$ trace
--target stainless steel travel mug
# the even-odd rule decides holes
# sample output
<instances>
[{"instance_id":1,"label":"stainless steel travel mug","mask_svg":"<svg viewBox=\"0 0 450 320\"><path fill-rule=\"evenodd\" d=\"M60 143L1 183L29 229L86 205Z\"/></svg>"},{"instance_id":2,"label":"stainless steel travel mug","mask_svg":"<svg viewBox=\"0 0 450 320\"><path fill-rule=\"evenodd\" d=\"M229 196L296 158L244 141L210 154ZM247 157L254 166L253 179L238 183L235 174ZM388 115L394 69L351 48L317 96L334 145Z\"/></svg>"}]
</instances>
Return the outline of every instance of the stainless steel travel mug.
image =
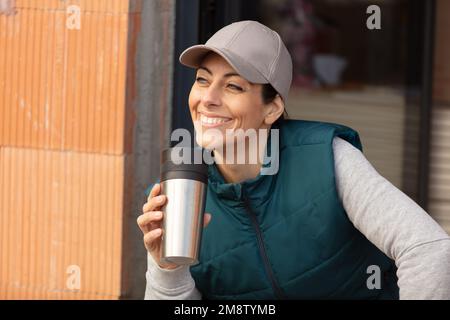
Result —
<instances>
[{"instance_id":1,"label":"stainless steel travel mug","mask_svg":"<svg viewBox=\"0 0 450 320\"><path fill-rule=\"evenodd\" d=\"M207 190L207 166L203 161L197 165L192 159L187 163L178 164L172 157L172 152L174 148L163 150L161 160L161 193L167 196L167 201L165 205L162 209L163 213L163 222L162 251L161 261L167 263L171 262L180 265L192 265L198 263L198 255L199 255ZM192 155L195 149L191 149Z\"/></svg>"}]
</instances>

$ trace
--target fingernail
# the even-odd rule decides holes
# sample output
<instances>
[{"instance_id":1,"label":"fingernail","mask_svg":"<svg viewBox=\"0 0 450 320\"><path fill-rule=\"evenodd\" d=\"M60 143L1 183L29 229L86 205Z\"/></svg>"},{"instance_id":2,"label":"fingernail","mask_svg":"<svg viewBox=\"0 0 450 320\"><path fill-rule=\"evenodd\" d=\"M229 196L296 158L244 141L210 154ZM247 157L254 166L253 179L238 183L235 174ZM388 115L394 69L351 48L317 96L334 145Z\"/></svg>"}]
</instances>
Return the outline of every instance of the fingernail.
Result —
<instances>
[{"instance_id":1,"label":"fingernail","mask_svg":"<svg viewBox=\"0 0 450 320\"><path fill-rule=\"evenodd\" d=\"M162 213L160 212L156 212L155 215L155 217L159 218L162 217Z\"/></svg>"},{"instance_id":2,"label":"fingernail","mask_svg":"<svg viewBox=\"0 0 450 320\"><path fill-rule=\"evenodd\" d=\"M162 201L163 203L164 197L165 196L158 196L158 197L157 201L161 203Z\"/></svg>"}]
</instances>

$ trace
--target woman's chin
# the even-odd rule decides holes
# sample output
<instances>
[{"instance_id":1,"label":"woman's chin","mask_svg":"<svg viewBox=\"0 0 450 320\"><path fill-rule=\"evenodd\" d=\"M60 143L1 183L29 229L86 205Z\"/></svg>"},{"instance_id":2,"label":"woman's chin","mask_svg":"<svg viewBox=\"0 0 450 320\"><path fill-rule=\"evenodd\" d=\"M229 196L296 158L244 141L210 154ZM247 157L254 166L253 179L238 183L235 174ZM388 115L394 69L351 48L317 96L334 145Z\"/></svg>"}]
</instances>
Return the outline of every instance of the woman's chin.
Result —
<instances>
[{"instance_id":1,"label":"woman's chin","mask_svg":"<svg viewBox=\"0 0 450 320\"><path fill-rule=\"evenodd\" d=\"M201 147L208 150L212 150L220 148L223 145L222 141L219 141L213 137L201 137L197 136L196 139L197 144Z\"/></svg>"}]
</instances>

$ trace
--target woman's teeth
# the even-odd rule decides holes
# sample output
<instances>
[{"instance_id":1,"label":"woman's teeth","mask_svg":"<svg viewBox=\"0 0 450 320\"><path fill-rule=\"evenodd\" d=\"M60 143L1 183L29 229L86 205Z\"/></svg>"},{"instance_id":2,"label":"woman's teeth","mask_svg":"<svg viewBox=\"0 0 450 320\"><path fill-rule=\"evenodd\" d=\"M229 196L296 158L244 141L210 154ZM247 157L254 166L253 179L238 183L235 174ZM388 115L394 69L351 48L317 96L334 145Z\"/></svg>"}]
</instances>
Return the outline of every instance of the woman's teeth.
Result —
<instances>
[{"instance_id":1,"label":"woman's teeth","mask_svg":"<svg viewBox=\"0 0 450 320\"><path fill-rule=\"evenodd\" d=\"M231 120L230 118L219 118L207 117L201 114L200 119L203 124L219 124L227 122Z\"/></svg>"}]
</instances>

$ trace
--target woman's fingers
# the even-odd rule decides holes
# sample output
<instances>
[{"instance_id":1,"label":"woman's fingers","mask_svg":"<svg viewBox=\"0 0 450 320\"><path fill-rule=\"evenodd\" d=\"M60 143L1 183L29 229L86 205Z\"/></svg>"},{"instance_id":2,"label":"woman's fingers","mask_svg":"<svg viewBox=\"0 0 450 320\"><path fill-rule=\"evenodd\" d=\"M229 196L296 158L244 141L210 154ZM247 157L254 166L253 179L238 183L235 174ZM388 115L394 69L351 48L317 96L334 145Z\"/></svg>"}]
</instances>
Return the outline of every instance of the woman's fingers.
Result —
<instances>
[{"instance_id":1,"label":"woman's fingers","mask_svg":"<svg viewBox=\"0 0 450 320\"><path fill-rule=\"evenodd\" d=\"M152 188L150 192L149 196L147 200L151 200L150 199L156 196L160 193L160 184L158 183L156 183Z\"/></svg>"},{"instance_id":2,"label":"woman's fingers","mask_svg":"<svg viewBox=\"0 0 450 320\"><path fill-rule=\"evenodd\" d=\"M153 222L159 221L163 218L163 213L160 211L150 211L152 212L148 212L141 215L137 218L137 223L141 230L144 234L150 230L149 225Z\"/></svg>"},{"instance_id":3,"label":"woman's fingers","mask_svg":"<svg viewBox=\"0 0 450 320\"><path fill-rule=\"evenodd\" d=\"M151 199L152 199L159 195L161 191L161 187L159 183L156 183L152 188L148 197L147 200L146 204L143 207L143 212L152 211L150 207Z\"/></svg>"},{"instance_id":4,"label":"woman's fingers","mask_svg":"<svg viewBox=\"0 0 450 320\"><path fill-rule=\"evenodd\" d=\"M148 200L148 201L143 207L143 212L154 211L164 205L164 204L166 200L166 196L164 195L158 195Z\"/></svg>"},{"instance_id":5,"label":"woman's fingers","mask_svg":"<svg viewBox=\"0 0 450 320\"><path fill-rule=\"evenodd\" d=\"M203 226L205 227L210 223L211 219L211 217L212 217L210 213L205 213L204 218L204 222Z\"/></svg>"},{"instance_id":6,"label":"woman's fingers","mask_svg":"<svg viewBox=\"0 0 450 320\"><path fill-rule=\"evenodd\" d=\"M157 229L152 230L145 234L144 237L144 242L146 246L149 250L151 249L156 239L160 238L160 237L162 233L162 229L161 228L157 228Z\"/></svg>"}]
</instances>

